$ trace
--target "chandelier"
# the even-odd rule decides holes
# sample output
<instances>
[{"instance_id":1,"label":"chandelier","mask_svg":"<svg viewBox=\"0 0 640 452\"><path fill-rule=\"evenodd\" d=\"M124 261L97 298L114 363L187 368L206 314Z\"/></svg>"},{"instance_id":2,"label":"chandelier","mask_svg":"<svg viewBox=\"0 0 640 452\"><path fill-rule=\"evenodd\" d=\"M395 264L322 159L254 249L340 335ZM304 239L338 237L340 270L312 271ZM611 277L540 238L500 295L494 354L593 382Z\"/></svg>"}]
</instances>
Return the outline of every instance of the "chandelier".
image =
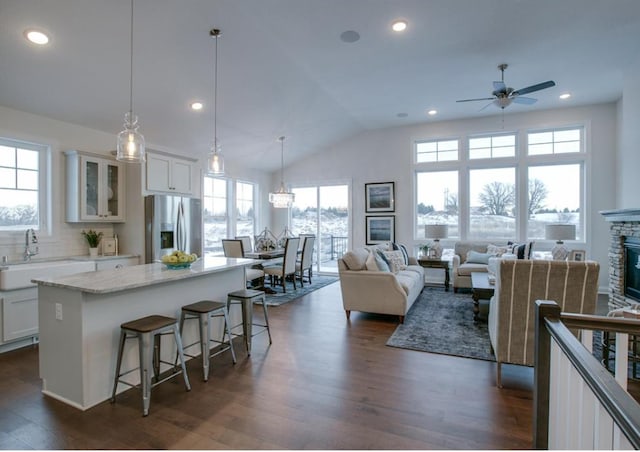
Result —
<instances>
[{"instance_id":1,"label":"chandelier","mask_svg":"<svg viewBox=\"0 0 640 452\"><path fill-rule=\"evenodd\" d=\"M269 202L272 203L274 208L289 208L293 203L295 199L295 194L287 191L285 187L283 175L284 167L284 141L286 137L282 136L278 139L281 143L281 179L280 188L275 192L269 194Z\"/></svg>"},{"instance_id":2,"label":"chandelier","mask_svg":"<svg viewBox=\"0 0 640 452\"><path fill-rule=\"evenodd\" d=\"M129 110L125 115L124 129L117 135L117 145L116 160L134 163L141 163L145 161L145 141L144 137L138 130L138 119L133 110L133 23L134 17L133 0L131 0L131 15L130 38L130 101Z\"/></svg>"},{"instance_id":3,"label":"chandelier","mask_svg":"<svg viewBox=\"0 0 640 452\"><path fill-rule=\"evenodd\" d=\"M210 34L215 40L215 57L214 80L213 120L214 128L214 140L208 160L207 172L211 175L223 175L225 171L224 166L224 158L221 152L221 146L217 137L217 79L218 57L218 39L221 34L221 29L215 29L210 30Z\"/></svg>"}]
</instances>

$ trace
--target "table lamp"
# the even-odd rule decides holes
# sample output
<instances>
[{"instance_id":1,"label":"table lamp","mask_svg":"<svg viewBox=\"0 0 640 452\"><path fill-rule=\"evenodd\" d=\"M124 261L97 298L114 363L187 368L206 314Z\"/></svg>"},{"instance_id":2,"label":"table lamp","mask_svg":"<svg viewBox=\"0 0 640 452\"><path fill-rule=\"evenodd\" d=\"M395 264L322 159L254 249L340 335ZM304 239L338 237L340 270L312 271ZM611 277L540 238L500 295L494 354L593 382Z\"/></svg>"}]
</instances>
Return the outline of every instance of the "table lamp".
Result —
<instances>
[{"instance_id":1,"label":"table lamp","mask_svg":"<svg viewBox=\"0 0 640 452\"><path fill-rule=\"evenodd\" d=\"M547 224L545 227L545 238L548 240L556 240L556 244L551 252L554 260L566 260L570 252L568 248L564 245L563 240L575 240L576 230L576 226L572 224Z\"/></svg>"},{"instance_id":2,"label":"table lamp","mask_svg":"<svg viewBox=\"0 0 640 452\"><path fill-rule=\"evenodd\" d=\"M434 258L440 259L442 255L443 249L440 243L439 244L439 239L443 238L447 238L448 234L448 225L440 224L426 224L425 227L425 238L431 238L434 242L430 249L433 249Z\"/></svg>"}]
</instances>

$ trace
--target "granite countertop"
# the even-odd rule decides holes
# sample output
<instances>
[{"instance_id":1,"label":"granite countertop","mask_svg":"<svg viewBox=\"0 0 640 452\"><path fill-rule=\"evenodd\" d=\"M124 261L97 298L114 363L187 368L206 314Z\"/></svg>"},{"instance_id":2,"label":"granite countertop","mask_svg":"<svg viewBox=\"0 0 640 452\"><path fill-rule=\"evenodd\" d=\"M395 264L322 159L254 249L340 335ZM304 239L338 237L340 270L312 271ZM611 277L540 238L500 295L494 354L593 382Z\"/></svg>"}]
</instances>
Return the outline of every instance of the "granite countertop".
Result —
<instances>
[{"instance_id":1,"label":"granite countertop","mask_svg":"<svg viewBox=\"0 0 640 452\"><path fill-rule=\"evenodd\" d=\"M135 257L139 258L141 256L134 254L120 254L116 255L104 255L92 256L88 255L76 256L72 256L68 258L69 260L90 261L101 261L119 259L126 259Z\"/></svg>"},{"instance_id":2,"label":"granite countertop","mask_svg":"<svg viewBox=\"0 0 640 452\"><path fill-rule=\"evenodd\" d=\"M101 294L121 291L195 277L207 274L226 271L233 268L242 267L256 263L254 259L215 257L204 257L195 262L187 269L173 270L167 269L164 264L157 263L129 266L122 269L113 269L80 273L72 275L57 277L32 279L32 282L44 286L58 287L73 290L96 294Z\"/></svg>"}]
</instances>

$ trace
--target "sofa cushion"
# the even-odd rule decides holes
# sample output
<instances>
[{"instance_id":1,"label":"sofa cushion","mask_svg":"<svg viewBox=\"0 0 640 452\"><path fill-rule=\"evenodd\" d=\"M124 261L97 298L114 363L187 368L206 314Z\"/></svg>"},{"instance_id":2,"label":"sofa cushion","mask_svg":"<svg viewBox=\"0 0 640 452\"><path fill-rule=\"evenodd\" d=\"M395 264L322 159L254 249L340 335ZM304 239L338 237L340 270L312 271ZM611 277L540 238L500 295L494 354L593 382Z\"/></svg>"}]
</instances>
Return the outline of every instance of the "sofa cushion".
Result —
<instances>
[{"instance_id":1,"label":"sofa cushion","mask_svg":"<svg viewBox=\"0 0 640 452\"><path fill-rule=\"evenodd\" d=\"M458 275L465 276L470 276L472 272L488 272L488 264L468 263L463 263L458 268Z\"/></svg>"},{"instance_id":2,"label":"sofa cushion","mask_svg":"<svg viewBox=\"0 0 640 452\"><path fill-rule=\"evenodd\" d=\"M408 295L412 287L416 286L416 281L418 278L416 273L412 271L403 270L403 271L398 272L395 276L398 282L406 294Z\"/></svg>"},{"instance_id":3,"label":"sofa cushion","mask_svg":"<svg viewBox=\"0 0 640 452\"><path fill-rule=\"evenodd\" d=\"M454 246L454 253L460 257L460 263L464 263L468 253L471 250L482 253L487 253L487 244L476 242L456 242Z\"/></svg>"},{"instance_id":4,"label":"sofa cushion","mask_svg":"<svg viewBox=\"0 0 640 452\"><path fill-rule=\"evenodd\" d=\"M393 273L396 273L401 270L405 269L407 265L403 254L401 250L395 251L384 251L383 254L386 258L389 264L390 268Z\"/></svg>"},{"instance_id":5,"label":"sofa cushion","mask_svg":"<svg viewBox=\"0 0 640 452\"><path fill-rule=\"evenodd\" d=\"M356 249L349 251L342 256L343 261L349 270L355 270L357 271L366 269L366 261L369 254L368 250L364 248L356 248Z\"/></svg>"},{"instance_id":6,"label":"sofa cushion","mask_svg":"<svg viewBox=\"0 0 640 452\"><path fill-rule=\"evenodd\" d=\"M482 253L472 250L470 250L467 254L467 255L465 263L472 264L470 263L483 264L488 264L489 259L492 255L488 253Z\"/></svg>"},{"instance_id":7,"label":"sofa cushion","mask_svg":"<svg viewBox=\"0 0 640 452\"><path fill-rule=\"evenodd\" d=\"M409 263L409 257L408 252L405 246L401 244L398 244L392 241L391 245L393 250L402 252L403 257L404 261L404 265L408 265Z\"/></svg>"}]
</instances>

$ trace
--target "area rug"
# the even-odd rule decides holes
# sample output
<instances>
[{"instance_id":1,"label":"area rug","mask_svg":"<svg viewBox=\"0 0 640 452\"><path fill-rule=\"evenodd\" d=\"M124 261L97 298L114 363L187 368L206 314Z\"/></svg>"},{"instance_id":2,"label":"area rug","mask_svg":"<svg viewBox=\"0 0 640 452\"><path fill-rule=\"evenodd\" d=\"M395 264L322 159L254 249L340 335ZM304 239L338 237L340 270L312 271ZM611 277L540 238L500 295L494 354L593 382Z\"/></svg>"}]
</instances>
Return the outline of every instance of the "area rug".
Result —
<instances>
[{"instance_id":1,"label":"area rug","mask_svg":"<svg viewBox=\"0 0 640 452\"><path fill-rule=\"evenodd\" d=\"M482 319L475 323L473 319L473 301L470 293L462 293L444 292L442 288L436 288L426 287L406 315L404 322L398 326L385 345L389 346L426 352L450 355L491 361L495 361L495 357L492 353L486 320Z\"/></svg>"},{"instance_id":2,"label":"area rug","mask_svg":"<svg viewBox=\"0 0 640 452\"><path fill-rule=\"evenodd\" d=\"M294 290L291 282L287 282L287 292L283 294L281 286L276 286L272 289L276 292L272 294L266 293L266 302L268 306L278 306L292 301L329 284L338 281L339 278L335 276L321 275L313 275L311 284L305 282L304 287L300 287L299 281L296 284L298 289ZM267 287L270 287L267 282Z\"/></svg>"}]
</instances>

